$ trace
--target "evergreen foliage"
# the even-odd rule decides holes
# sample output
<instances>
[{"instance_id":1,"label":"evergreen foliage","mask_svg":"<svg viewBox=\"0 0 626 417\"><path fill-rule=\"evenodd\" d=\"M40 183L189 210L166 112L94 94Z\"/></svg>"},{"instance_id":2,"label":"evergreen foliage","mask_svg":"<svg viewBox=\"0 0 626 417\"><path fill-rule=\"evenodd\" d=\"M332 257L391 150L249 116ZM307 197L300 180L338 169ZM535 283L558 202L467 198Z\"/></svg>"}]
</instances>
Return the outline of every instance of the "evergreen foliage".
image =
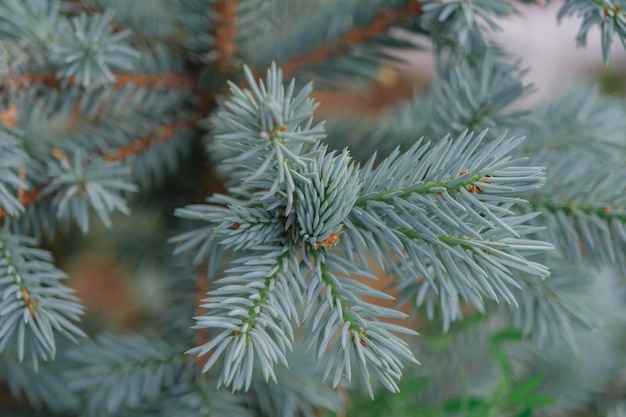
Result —
<instances>
[{"instance_id":1,"label":"evergreen foliage","mask_svg":"<svg viewBox=\"0 0 626 417\"><path fill-rule=\"evenodd\" d=\"M489 35L522 2L477 0L149 0L0 0L0 415L5 416L233 416L497 416L626 415L624 347L626 250L625 103L589 87L533 109L520 108L518 102L533 90L524 83L525 66L494 43ZM389 48L421 48L429 41L439 74L429 89L375 117L356 115L331 117L328 123L317 118L314 88L358 88L368 83L392 56ZM112 324L83 306L65 272L81 235L94 236L98 252L112 244L132 266L133 299L121 302L140 306L131 323ZM557 18L583 17L577 42L584 46L590 28L600 28L604 63L608 63L614 37L626 45L626 3L620 0L565 0Z\"/></svg>"}]
</instances>

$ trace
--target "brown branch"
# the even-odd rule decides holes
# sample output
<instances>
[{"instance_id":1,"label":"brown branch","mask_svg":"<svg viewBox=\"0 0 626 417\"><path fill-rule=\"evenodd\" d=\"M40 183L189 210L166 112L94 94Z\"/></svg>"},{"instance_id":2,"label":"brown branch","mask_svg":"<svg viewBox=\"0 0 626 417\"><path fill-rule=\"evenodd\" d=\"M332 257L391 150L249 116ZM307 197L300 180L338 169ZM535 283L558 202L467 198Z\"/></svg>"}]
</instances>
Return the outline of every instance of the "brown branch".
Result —
<instances>
[{"instance_id":1,"label":"brown branch","mask_svg":"<svg viewBox=\"0 0 626 417\"><path fill-rule=\"evenodd\" d=\"M196 76L193 74L181 74L173 72L165 72L167 73L147 74L140 74L128 73L119 75L115 81L114 86L119 87L130 85L152 87L162 86L170 88L193 88L195 85L195 80Z\"/></svg>"},{"instance_id":2,"label":"brown branch","mask_svg":"<svg viewBox=\"0 0 626 417\"><path fill-rule=\"evenodd\" d=\"M318 64L333 57L345 54L355 44L367 42L378 36L385 34L391 27L406 23L409 17L422 14L422 9L420 4L416 0L411 0L403 8L396 10L386 10L380 14L373 20L371 24L365 27L355 27L347 33L341 37L340 41L332 40L317 46L312 52L300 55L282 65L284 76L291 76L299 69L304 66L310 66Z\"/></svg>"},{"instance_id":3,"label":"brown branch","mask_svg":"<svg viewBox=\"0 0 626 417\"><path fill-rule=\"evenodd\" d=\"M236 42L238 27L238 4L237 0L217 0L214 5L214 11L218 17L215 20L212 34L215 40L214 45L214 49L216 64L223 69L229 69L232 65L235 59L236 49Z\"/></svg>"},{"instance_id":4,"label":"brown branch","mask_svg":"<svg viewBox=\"0 0 626 417\"><path fill-rule=\"evenodd\" d=\"M21 287L21 291L25 305L29 311L31 316L34 321L38 321L37 320L35 316L35 310L37 307L38 303L37 301L33 301L30 296L30 292L24 287Z\"/></svg>"},{"instance_id":5,"label":"brown branch","mask_svg":"<svg viewBox=\"0 0 626 417\"><path fill-rule=\"evenodd\" d=\"M23 207L26 207L31 204L38 200L42 197L43 186L41 186L31 189L33 190L27 191L22 190L18 193L19 195L19 200ZM0 225L2 220L7 214L5 209L0 208Z\"/></svg>"},{"instance_id":6,"label":"brown branch","mask_svg":"<svg viewBox=\"0 0 626 417\"><path fill-rule=\"evenodd\" d=\"M176 132L193 126L201 117L197 115L185 121L174 121L164 126L156 133L139 139L122 146L115 150L104 155L104 159L110 162L122 161L140 153L154 144L168 140L174 136Z\"/></svg>"},{"instance_id":7,"label":"brown branch","mask_svg":"<svg viewBox=\"0 0 626 417\"><path fill-rule=\"evenodd\" d=\"M70 4L76 8L77 10L84 11L88 10L88 9L82 0L66 0L66 2Z\"/></svg>"},{"instance_id":8,"label":"brown branch","mask_svg":"<svg viewBox=\"0 0 626 417\"><path fill-rule=\"evenodd\" d=\"M163 73L152 74L134 73L126 73L117 75L116 79L113 83L113 87L123 87L129 85L151 87L155 87L162 86L170 88L193 88L195 83L195 78L189 74L181 74L173 72L167 72ZM33 84L41 84L47 87L59 87L62 81L53 74L24 74L16 77L6 77L0 78L0 91L3 85L10 85L17 89ZM74 85L75 81L74 76L68 79L68 85Z\"/></svg>"},{"instance_id":9,"label":"brown branch","mask_svg":"<svg viewBox=\"0 0 626 417\"><path fill-rule=\"evenodd\" d=\"M0 113L0 123L13 127L17 126L18 120L17 108L15 104L11 104L6 110Z\"/></svg>"},{"instance_id":10,"label":"brown branch","mask_svg":"<svg viewBox=\"0 0 626 417\"><path fill-rule=\"evenodd\" d=\"M24 183L26 178L26 169L25 165L21 165L19 171L19 177L23 184ZM25 196L25 191L24 189L20 187L17 191L17 197L19 201L20 201L24 200Z\"/></svg>"},{"instance_id":11,"label":"brown branch","mask_svg":"<svg viewBox=\"0 0 626 417\"><path fill-rule=\"evenodd\" d=\"M18 126L18 114L16 104L11 104L6 110L0 113L0 124L4 124L13 127ZM24 207L32 202L39 192L40 190L28 192L21 188L17 190L17 198ZM21 166L19 172L20 179L24 180L26 175L25 166ZM0 222L7 213L5 209L0 208Z\"/></svg>"},{"instance_id":12,"label":"brown branch","mask_svg":"<svg viewBox=\"0 0 626 417\"><path fill-rule=\"evenodd\" d=\"M200 316L205 315L206 311L203 307L199 307L203 304L203 300L206 298L210 288L210 282L206 275L206 270L208 266L205 262L197 271L197 281L195 309L196 316ZM209 329L205 328L197 329L195 333L195 342L198 347L209 342ZM202 369L206 363L212 356L213 352L210 352L210 354L196 357L196 362L199 368Z\"/></svg>"},{"instance_id":13,"label":"brown branch","mask_svg":"<svg viewBox=\"0 0 626 417\"><path fill-rule=\"evenodd\" d=\"M0 381L0 409L3 409L5 407L9 407L17 404L22 405L28 403L24 394L23 391L18 392L15 398L13 392L9 388L5 381ZM6 375L5 378L8 379Z\"/></svg>"}]
</instances>

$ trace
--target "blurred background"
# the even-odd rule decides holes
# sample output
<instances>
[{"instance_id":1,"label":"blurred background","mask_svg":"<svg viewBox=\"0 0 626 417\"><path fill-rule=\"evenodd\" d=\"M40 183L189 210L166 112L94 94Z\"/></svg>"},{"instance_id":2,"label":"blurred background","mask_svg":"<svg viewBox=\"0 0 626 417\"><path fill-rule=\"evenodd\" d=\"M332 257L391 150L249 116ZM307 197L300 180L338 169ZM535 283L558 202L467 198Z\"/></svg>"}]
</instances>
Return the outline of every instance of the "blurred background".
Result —
<instances>
[{"instance_id":1,"label":"blurred background","mask_svg":"<svg viewBox=\"0 0 626 417\"><path fill-rule=\"evenodd\" d=\"M562 1L554 1L548 6L539 7L535 4L523 5L516 3L518 15L511 19L500 19L501 30L493 33L493 39L512 55L521 58L524 67L529 69L525 82L535 85L535 92L519 102L519 105L530 106L566 91L579 83L601 82L606 93L626 91L626 53L620 42L616 40L611 47L611 64L608 68L602 63L600 33L597 27L590 31L586 48L577 47L575 39L580 26L580 19L568 18L558 23L556 17ZM332 115L340 112L379 111L403 98L407 99L411 97L413 89L426 89L436 73L432 53L426 49L422 51L400 52L396 54L405 63L395 63L381 71L378 83L361 94L351 95L335 95L328 92L318 93L322 111ZM416 43L428 47L424 38L416 38Z\"/></svg>"}]
</instances>

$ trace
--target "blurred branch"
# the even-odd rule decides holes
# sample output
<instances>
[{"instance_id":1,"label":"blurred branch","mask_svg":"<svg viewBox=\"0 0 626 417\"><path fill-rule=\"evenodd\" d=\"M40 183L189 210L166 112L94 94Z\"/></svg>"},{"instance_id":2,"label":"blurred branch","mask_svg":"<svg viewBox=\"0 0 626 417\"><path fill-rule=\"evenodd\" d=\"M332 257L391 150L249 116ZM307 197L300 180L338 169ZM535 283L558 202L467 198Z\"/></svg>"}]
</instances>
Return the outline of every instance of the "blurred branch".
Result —
<instances>
[{"instance_id":1,"label":"blurred branch","mask_svg":"<svg viewBox=\"0 0 626 417\"><path fill-rule=\"evenodd\" d=\"M197 115L187 120L172 122L164 126L154 134L140 138L138 140L130 142L104 155L104 159L111 162L123 161L134 155L141 153L156 143L168 140L173 137L178 131L192 127L201 117Z\"/></svg>"},{"instance_id":2,"label":"blurred branch","mask_svg":"<svg viewBox=\"0 0 626 417\"><path fill-rule=\"evenodd\" d=\"M118 162L126 160L149 149L153 145L169 140L175 137L177 133L184 129L188 129L195 125L201 116L197 114L186 120L172 122L162 127L151 135L145 136L106 153L101 157L109 162ZM51 197L54 194L44 194L43 192L45 185L41 185L33 188L27 191L20 190L18 198L24 208L40 200ZM0 209L0 223L7 213L4 209Z\"/></svg>"},{"instance_id":3,"label":"blurred branch","mask_svg":"<svg viewBox=\"0 0 626 417\"><path fill-rule=\"evenodd\" d=\"M119 88L129 85L151 87L155 87L159 86L171 88L193 88L195 84L195 76L190 76L190 74L181 74L173 72L165 72L163 73L150 74L134 73L124 73L117 76L113 86ZM11 86L16 89L22 88L28 85L37 84L42 84L48 87L59 87L62 81L53 74L25 74L13 77L0 77L0 91L7 85ZM73 77L68 79L69 85L74 85L75 79Z\"/></svg>"},{"instance_id":4,"label":"blurred branch","mask_svg":"<svg viewBox=\"0 0 626 417\"><path fill-rule=\"evenodd\" d=\"M396 10L385 10L376 17L369 26L363 27L355 27L343 36L338 42L334 40L329 41L317 46L316 49L309 53L303 54L290 60L283 65L283 73L285 77L289 77L302 67L315 65L336 56L344 55L355 44L367 42L378 36L385 34L391 27L404 23L411 15L420 15L422 12L422 6L416 1L410 1L403 8Z\"/></svg>"},{"instance_id":5,"label":"blurred branch","mask_svg":"<svg viewBox=\"0 0 626 417\"><path fill-rule=\"evenodd\" d=\"M237 37L238 27L237 29L238 19L237 15L238 9L238 0L217 0L214 4L214 11L216 16L212 33L214 37L214 52L216 61L222 69L232 66L236 52L236 46L235 42Z\"/></svg>"}]
</instances>

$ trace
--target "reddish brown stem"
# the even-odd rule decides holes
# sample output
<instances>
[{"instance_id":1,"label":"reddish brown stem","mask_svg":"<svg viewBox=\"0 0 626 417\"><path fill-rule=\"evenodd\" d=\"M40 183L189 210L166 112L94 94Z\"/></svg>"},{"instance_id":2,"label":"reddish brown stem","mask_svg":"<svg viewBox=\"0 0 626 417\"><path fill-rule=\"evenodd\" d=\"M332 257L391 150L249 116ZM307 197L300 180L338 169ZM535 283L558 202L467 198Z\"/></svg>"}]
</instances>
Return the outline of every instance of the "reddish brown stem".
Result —
<instances>
[{"instance_id":1,"label":"reddish brown stem","mask_svg":"<svg viewBox=\"0 0 626 417\"><path fill-rule=\"evenodd\" d=\"M313 66L336 56L343 55L355 44L367 42L378 36L387 33L392 26L403 24L411 15L418 15L422 13L421 5L414 0L412 0L402 8L397 10L385 10L373 20L371 24L365 27L355 27L338 40L329 41L317 46L313 51L296 57L282 65L284 76L292 76L297 70L305 66Z\"/></svg>"},{"instance_id":2,"label":"reddish brown stem","mask_svg":"<svg viewBox=\"0 0 626 417\"><path fill-rule=\"evenodd\" d=\"M23 298L25 304L30 313L31 317L35 320L36 320L35 315L35 310L37 306L37 302L32 300L30 297L30 294L26 288L21 288L21 291Z\"/></svg>"},{"instance_id":3,"label":"reddish brown stem","mask_svg":"<svg viewBox=\"0 0 626 417\"><path fill-rule=\"evenodd\" d=\"M216 0L214 7L217 17L215 21L212 33L215 40L214 45L214 52L217 65L224 69L229 69L232 65L235 59L236 51L236 42L238 26L238 2L235 0Z\"/></svg>"},{"instance_id":4,"label":"reddish brown stem","mask_svg":"<svg viewBox=\"0 0 626 417\"><path fill-rule=\"evenodd\" d=\"M104 155L104 159L110 162L114 162L126 160L130 157L140 153L154 144L160 142L166 141L175 135L175 133L183 129L191 127L200 119L196 116L186 121L174 121L164 126L157 132L155 134L144 137L120 147L115 150Z\"/></svg>"},{"instance_id":5,"label":"reddish brown stem","mask_svg":"<svg viewBox=\"0 0 626 417\"><path fill-rule=\"evenodd\" d=\"M19 202L25 207L26 207L36 201L42 197L42 191L44 187L42 186L40 187L36 187L29 191L21 190ZM6 210L0 208L0 225L1 221L7 214Z\"/></svg>"},{"instance_id":6,"label":"reddish brown stem","mask_svg":"<svg viewBox=\"0 0 626 417\"><path fill-rule=\"evenodd\" d=\"M133 73L129 73L119 74L113 84L117 88L129 85L152 87L162 86L170 88L193 88L195 78L189 74L181 74L173 72L166 72L164 73L151 74ZM25 74L15 77L8 77L0 78L0 85L10 85L17 89L23 88L24 86L34 84L42 84L48 87L58 87L62 82L53 74ZM75 80L73 77L68 80L69 85L75 84Z\"/></svg>"},{"instance_id":7,"label":"reddish brown stem","mask_svg":"<svg viewBox=\"0 0 626 417\"><path fill-rule=\"evenodd\" d=\"M6 110L0 113L0 123L13 127L17 126L18 120L17 108L15 104L11 104Z\"/></svg>"}]
</instances>

